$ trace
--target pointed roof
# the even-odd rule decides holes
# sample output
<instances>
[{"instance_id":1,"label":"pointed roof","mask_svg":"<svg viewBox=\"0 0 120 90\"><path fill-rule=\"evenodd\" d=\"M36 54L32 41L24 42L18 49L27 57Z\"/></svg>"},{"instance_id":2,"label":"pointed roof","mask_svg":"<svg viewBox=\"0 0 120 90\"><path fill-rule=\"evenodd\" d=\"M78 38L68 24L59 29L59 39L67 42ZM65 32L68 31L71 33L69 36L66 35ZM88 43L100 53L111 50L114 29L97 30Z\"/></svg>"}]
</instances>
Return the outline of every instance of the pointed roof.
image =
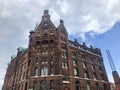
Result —
<instances>
[{"instance_id":1,"label":"pointed roof","mask_svg":"<svg viewBox=\"0 0 120 90\"><path fill-rule=\"evenodd\" d=\"M44 10L44 15L42 16L42 20L36 29L36 31L38 31L42 29L44 29L44 27L49 27L47 28L52 29L56 28L54 24L52 22L50 18L49 11L48 10Z\"/></svg>"},{"instance_id":2,"label":"pointed roof","mask_svg":"<svg viewBox=\"0 0 120 90\"><path fill-rule=\"evenodd\" d=\"M60 25L58 27L59 30L64 30L67 34L67 31L64 25L64 22L61 18L60 20Z\"/></svg>"}]
</instances>

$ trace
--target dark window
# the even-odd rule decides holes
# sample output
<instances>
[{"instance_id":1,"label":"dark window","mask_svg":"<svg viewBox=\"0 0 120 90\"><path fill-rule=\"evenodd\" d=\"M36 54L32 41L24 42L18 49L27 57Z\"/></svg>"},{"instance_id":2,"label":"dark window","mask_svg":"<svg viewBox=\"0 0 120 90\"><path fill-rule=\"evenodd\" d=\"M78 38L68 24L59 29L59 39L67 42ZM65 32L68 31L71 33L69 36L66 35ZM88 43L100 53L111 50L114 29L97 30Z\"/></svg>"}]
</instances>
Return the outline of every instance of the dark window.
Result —
<instances>
[{"instance_id":1,"label":"dark window","mask_svg":"<svg viewBox=\"0 0 120 90\"><path fill-rule=\"evenodd\" d=\"M42 44L46 45L44 44L48 44L48 41L47 40L43 40L42 43Z\"/></svg>"},{"instance_id":2,"label":"dark window","mask_svg":"<svg viewBox=\"0 0 120 90\"><path fill-rule=\"evenodd\" d=\"M105 75L101 74L101 80L105 80L104 76Z\"/></svg>"},{"instance_id":3,"label":"dark window","mask_svg":"<svg viewBox=\"0 0 120 90\"><path fill-rule=\"evenodd\" d=\"M31 60L29 60L28 63L28 68L30 66Z\"/></svg>"},{"instance_id":4,"label":"dark window","mask_svg":"<svg viewBox=\"0 0 120 90\"><path fill-rule=\"evenodd\" d=\"M36 45L40 45L40 42L38 41L37 40Z\"/></svg>"},{"instance_id":5,"label":"dark window","mask_svg":"<svg viewBox=\"0 0 120 90\"><path fill-rule=\"evenodd\" d=\"M50 90L54 90L54 81L52 79L50 82Z\"/></svg>"},{"instance_id":6,"label":"dark window","mask_svg":"<svg viewBox=\"0 0 120 90\"><path fill-rule=\"evenodd\" d=\"M75 82L76 90L80 90L80 85L79 81L77 81Z\"/></svg>"},{"instance_id":7,"label":"dark window","mask_svg":"<svg viewBox=\"0 0 120 90\"><path fill-rule=\"evenodd\" d=\"M26 83L25 86L24 90L28 90L27 87L28 87L28 83Z\"/></svg>"},{"instance_id":8,"label":"dark window","mask_svg":"<svg viewBox=\"0 0 120 90\"><path fill-rule=\"evenodd\" d=\"M35 80L34 83L33 90L36 90L37 88L37 82Z\"/></svg>"},{"instance_id":9,"label":"dark window","mask_svg":"<svg viewBox=\"0 0 120 90\"><path fill-rule=\"evenodd\" d=\"M95 85L95 90L99 90L99 84L97 82Z\"/></svg>"},{"instance_id":10,"label":"dark window","mask_svg":"<svg viewBox=\"0 0 120 90\"><path fill-rule=\"evenodd\" d=\"M40 90L47 90L47 82L44 80L43 79L40 83Z\"/></svg>"},{"instance_id":11,"label":"dark window","mask_svg":"<svg viewBox=\"0 0 120 90\"><path fill-rule=\"evenodd\" d=\"M107 90L107 88L106 84L103 85L104 89L105 90Z\"/></svg>"}]
</instances>

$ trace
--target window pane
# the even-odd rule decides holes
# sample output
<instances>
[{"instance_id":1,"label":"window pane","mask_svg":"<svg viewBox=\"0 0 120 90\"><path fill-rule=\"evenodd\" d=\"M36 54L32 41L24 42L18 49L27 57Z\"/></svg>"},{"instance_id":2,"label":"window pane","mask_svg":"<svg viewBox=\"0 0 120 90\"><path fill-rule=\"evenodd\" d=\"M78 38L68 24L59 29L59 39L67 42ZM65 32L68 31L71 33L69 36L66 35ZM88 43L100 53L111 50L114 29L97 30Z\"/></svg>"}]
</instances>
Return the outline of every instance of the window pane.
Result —
<instances>
[{"instance_id":1,"label":"window pane","mask_svg":"<svg viewBox=\"0 0 120 90\"><path fill-rule=\"evenodd\" d=\"M73 60L73 65L76 66L77 66L77 61L75 60Z\"/></svg>"},{"instance_id":2,"label":"window pane","mask_svg":"<svg viewBox=\"0 0 120 90\"><path fill-rule=\"evenodd\" d=\"M41 71L41 75L48 75L48 67L42 67Z\"/></svg>"}]
</instances>

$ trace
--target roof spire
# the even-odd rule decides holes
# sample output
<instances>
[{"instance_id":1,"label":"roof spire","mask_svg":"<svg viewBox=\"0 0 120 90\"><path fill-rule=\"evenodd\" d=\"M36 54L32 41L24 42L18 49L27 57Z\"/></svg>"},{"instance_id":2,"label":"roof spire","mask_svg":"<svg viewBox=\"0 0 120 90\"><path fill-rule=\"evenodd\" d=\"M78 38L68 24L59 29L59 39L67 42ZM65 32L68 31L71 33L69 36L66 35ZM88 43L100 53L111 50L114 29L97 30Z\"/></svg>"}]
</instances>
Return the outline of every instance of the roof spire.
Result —
<instances>
[{"instance_id":1,"label":"roof spire","mask_svg":"<svg viewBox=\"0 0 120 90\"><path fill-rule=\"evenodd\" d=\"M49 10L44 10L44 15L42 17L43 20L47 20L50 19Z\"/></svg>"},{"instance_id":2,"label":"roof spire","mask_svg":"<svg viewBox=\"0 0 120 90\"><path fill-rule=\"evenodd\" d=\"M61 18L60 20L60 24L64 24L64 22Z\"/></svg>"},{"instance_id":3,"label":"roof spire","mask_svg":"<svg viewBox=\"0 0 120 90\"><path fill-rule=\"evenodd\" d=\"M44 14L45 16L49 15L49 10L44 10Z\"/></svg>"}]
</instances>

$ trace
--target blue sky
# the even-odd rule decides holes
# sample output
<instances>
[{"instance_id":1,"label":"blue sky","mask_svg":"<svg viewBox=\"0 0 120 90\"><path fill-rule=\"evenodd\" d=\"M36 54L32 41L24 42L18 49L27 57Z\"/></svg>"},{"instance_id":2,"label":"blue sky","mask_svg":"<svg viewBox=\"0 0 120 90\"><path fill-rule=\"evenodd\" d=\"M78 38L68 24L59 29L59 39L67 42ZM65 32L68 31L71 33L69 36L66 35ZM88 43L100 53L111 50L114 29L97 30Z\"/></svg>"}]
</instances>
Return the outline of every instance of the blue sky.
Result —
<instances>
[{"instance_id":1,"label":"blue sky","mask_svg":"<svg viewBox=\"0 0 120 90\"><path fill-rule=\"evenodd\" d=\"M120 49L120 40L119 42L120 34L120 0L68 0L52 0L52 3L51 0L22 0L0 0L0 90L2 87L7 66L7 63L11 62L10 61L10 57L15 54L17 53L17 48L21 46L26 47L28 46L28 40L29 32L33 29L34 29L36 22L40 23L41 19L41 15L42 17L44 9L49 9L50 15L51 15L51 19L57 28L59 24L59 20L62 19L64 20L64 23L71 39L76 38L82 43L84 41L86 42L88 46L93 45L101 49L103 56L106 69L110 81L113 81L112 77L111 70L107 57L105 50L109 49L113 58L117 70L120 74L120 57L119 53Z\"/></svg>"}]
</instances>

